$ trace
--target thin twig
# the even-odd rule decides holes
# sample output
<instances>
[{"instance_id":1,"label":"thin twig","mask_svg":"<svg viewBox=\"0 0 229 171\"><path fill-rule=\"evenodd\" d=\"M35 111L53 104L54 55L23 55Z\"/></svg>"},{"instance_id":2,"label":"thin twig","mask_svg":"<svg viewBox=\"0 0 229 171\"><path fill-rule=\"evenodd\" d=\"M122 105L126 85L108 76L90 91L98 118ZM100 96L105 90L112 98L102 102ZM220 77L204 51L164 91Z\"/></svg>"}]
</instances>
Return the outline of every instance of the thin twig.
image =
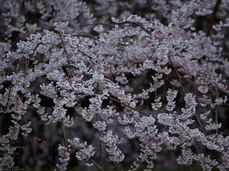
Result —
<instances>
[{"instance_id":1,"label":"thin twig","mask_svg":"<svg viewBox=\"0 0 229 171\"><path fill-rule=\"evenodd\" d=\"M98 165L95 161L90 158L89 160L94 164L100 169L103 171L104 171L102 167Z\"/></svg>"},{"instance_id":2,"label":"thin twig","mask_svg":"<svg viewBox=\"0 0 229 171\"><path fill-rule=\"evenodd\" d=\"M121 102L120 101L113 98L109 96L105 95L107 97L113 101L117 102L129 108L138 112L147 116L151 116L148 114L146 114L146 113L132 107ZM156 119L156 118L155 117L155 119Z\"/></svg>"},{"instance_id":3,"label":"thin twig","mask_svg":"<svg viewBox=\"0 0 229 171\"><path fill-rule=\"evenodd\" d=\"M216 104L215 111L215 116L216 124L218 124L218 107ZM215 85L216 93L216 97L218 100L219 96L218 88L216 84L216 83L212 83ZM217 127L216 132L218 135L218 129Z\"/></svg>"},{"instance_id":4,"label":"thin twig","mask_svg":"<svg viewBox=\"0 0 229 171\"><path fill-rule=\"evenodd\" d=\"M98 40L94 37L89 35L85 35L77 34L76 35L72 34L72 36L79 37L85 37L90 38L96 40Z\"/></svg>"},{"instance_id":5,"label":"thin twig","mask_svg":"<svg viewBox=\"0 0 229 171\"><path fill-rule=\"evenodd\" d=\"M68 149L68 144L66 135L64 125L63 120L62 118L61 122L63 134L64 138L65 145Z\"/></svg>"},{"instance_id":6,"label":"thin twig","mask_svg":"<svg viewBox=\"0 0 229 171\"><path fill-rule=\"evenodd\" d=\"M174 65L170 57L168 55L168 58L176 73L178 77L181 84L182 89L184 93L185 96L185 90L183 85L182 82L180 75Z\"/></svg>"},{"instance_id":7,"label":"thin twig","mask_svg":"<svg viewBox=\"0 0 229 171\"><path fill-rule=\"evenodd\" d=\"M36 153L34 147L34 145L32 141L30 136L28 137L31 143L33 152L34 154L34 158L35 156L34 160L36 168L37 168L37 158Z\"/></svg>"}]
</instances>

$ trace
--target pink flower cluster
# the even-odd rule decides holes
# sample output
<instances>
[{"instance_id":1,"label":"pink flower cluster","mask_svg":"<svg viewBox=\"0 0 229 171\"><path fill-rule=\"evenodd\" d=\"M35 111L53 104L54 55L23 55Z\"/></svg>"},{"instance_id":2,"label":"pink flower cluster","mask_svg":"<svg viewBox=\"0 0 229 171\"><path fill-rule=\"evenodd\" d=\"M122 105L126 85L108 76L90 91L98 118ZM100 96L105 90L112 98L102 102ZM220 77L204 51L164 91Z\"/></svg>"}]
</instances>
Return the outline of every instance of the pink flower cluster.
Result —
<instances>
[{"instance_id":1,"label":"pink flower cluster","mask_svg":"<svg viewBox=\"0 0 229 171\"><path fill-rule=\"evenodd\" d=\"M149 170L162 166L161 158L166 158L167 153L173 157L174 167L178 165L185 165L192 166L197 163L204 170L215 168L226 171L229 167L229 136L228 123L229 69L228 53L229 45L228 40L229 8L225 2L218 0L191 0L187 1L173 0L134 0L130 1L108 0L85 1L81 0L56 0L46 1L6 0L0 2L1 7L0 50L0 143L5 144L0 149L0 169L13 169L15 162L14 156L17 152L14 146L23 144L27 148L18 156L25 167L39 169L53 165L59 170L65 170L72 165L71 159L79 160L75 165L85 171L85 161L87 166L96 167L101 170L108 168L112 170L128 167L132 170L142 169ZM52 154L59 154L59 159L55 158Z\"/></svg>"}]
</instances>

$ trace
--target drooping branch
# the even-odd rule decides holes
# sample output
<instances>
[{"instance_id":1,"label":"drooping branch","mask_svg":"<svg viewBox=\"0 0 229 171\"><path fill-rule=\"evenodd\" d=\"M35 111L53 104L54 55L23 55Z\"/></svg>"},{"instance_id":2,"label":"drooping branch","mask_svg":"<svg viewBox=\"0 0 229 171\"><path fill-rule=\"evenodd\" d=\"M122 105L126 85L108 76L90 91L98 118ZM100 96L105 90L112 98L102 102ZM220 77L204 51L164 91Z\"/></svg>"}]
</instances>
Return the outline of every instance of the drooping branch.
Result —
<instances>
[{"instance_id":1,"label":"drooping branch","mask_svg":"<svg viewBox=\"0 0 229 171\"><path fill-rule=\"evenodd\" d=\"M206 32L206 36L209 36L210 34L211 29L216 15L216 13L218 10L219 6L221 2L221 0L217 0L216 4L215 5L213 13L212 13L210 21Z\"/></svg>"}]
</instances>

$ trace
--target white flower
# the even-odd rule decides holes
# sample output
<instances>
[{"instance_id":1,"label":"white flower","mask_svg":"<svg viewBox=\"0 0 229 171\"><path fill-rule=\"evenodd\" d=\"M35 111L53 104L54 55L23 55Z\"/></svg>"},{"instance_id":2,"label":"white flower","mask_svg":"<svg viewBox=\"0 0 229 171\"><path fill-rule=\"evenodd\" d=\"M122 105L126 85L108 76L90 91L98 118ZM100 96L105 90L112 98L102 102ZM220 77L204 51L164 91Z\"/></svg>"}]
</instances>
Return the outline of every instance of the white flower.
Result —
<instances>
[{"instance_id":1,"label":"white flower","mask_svg":"<svg viewBox=\"0 0 229 171\"><path fill-rule=\"evenodd\" d=\"M222 127L220 126L223 124L219 123L220 124L215 123L211 123L205 126L206 131L207 130L216 130Z\"/></svg>"},{"instance_id":2,"label":"white flower","mask_svg":"<svg viewBox=\"0 0 229 171\"><path fill-rule=\"evenodd\" d=\"M135 132L132 128L131 130L130 127L125 127L123 130L123 132L126 136L127 138L131 139L135 138Z\"/></svg>"},{"instance_id":3,"label":"white flower","mask_svg":"<svg viewBox=\"0 0 229 171\"><path fill-rule=\"evenodd\" d=\"M61 164L57 164L57 167L62 171L66 170L67 169L67 165L70 158L70 153L67 147L62 145L59 145L58 149L58 153L60 157L59 159L60 163Z\"/></svg>"},{"instance_id":4,"label":"white flower","mask_svg":"<svg viewBox=\"0 0 229 171\"><path fill-rule=\"evenodd\" d=\"M94 72L93 75L93 79L95 82L99 82L103 80L104 79L104 75L102 74L97 73L99 72Z\"/></svg>"},{"instance_id":5,"label":"white flower","mask_svg":"<svg viewBox=\"0 0 229 171\"><path fill-rule=\"evenodd\" d=\"M29 128L30 124L31 126L31 121L29 121L29 122L25 124L22 126L21 127L22 131L23 129L22 135L24 136L28 136L28 134L32 132L32 128Z\"/></svg>"},{"instance_id":6,"label":"white flower","mask_svg":"<svg viewBox=\"0 0 229 171\"><path fill-rule=\"evenodd\" d=\"M161 98L162 97L159 97L155 99L153 104L152 102L151 105L154 110L158 110L162 105L162 102L160 102Z\"/></svg>"},{"instance_id":7,"label":"white flower","mask_svg":"<svg viewBox=\"0 0 229 171\"><path fill-rule=\"evenodd\" d=\"M208 91L208 87L204 86L200 86L198 87L198 91L199 91L204 94L206 94Z\"/></svg>"},{"instance_id":8,"label":"white flower","mask_svg":"<svg viewBox=\"0 0 229 171\"><path fill-rule=\"evenodd\" d=\"M93 124L93 127L99 130L100 131L104 131L106 129L106 125L105 121L97 121L97 122Z\"/></svg>"},{"instance_id":9,"label":"white flower","mask_svg":"<svg viewBox=\"0 0 229 171\"><path fill-rule=\"evenodd\" d=\"M87 161L90 157L94 156L95 152L93 146L91 145L86 145L82 150L81 148L79 152L76 152L76 157L78 160L82 160L86 159Z\"/></svg>"},{"instance_id":10,"label":"white flower","mask_svg":"<svg viewBox=\"0 0 229 171\"><path fill-rule=\"evenodd\" d=\"M103 25L98 25L94 27L93 30L99 33L101 33L105 30L104 29Z\"/></svg>"}]
</instances>

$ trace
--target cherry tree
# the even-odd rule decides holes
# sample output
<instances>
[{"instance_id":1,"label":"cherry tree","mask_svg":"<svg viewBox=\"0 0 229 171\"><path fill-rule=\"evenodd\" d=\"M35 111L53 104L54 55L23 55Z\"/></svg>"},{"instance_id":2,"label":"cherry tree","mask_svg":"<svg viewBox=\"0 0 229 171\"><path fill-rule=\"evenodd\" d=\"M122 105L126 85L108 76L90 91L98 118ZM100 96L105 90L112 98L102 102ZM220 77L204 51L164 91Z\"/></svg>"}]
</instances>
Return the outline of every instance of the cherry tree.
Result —
<instances>
[{"instance_id":1,"label":"cherry tree","mask_svg":"<svg viewBox=\"0 0 229 171\"><path fill-rule=\"evenodd\" d=\"M81 1L77 0L56 0L46 1L6 0L1 2L1 31L0 96L1 127L0 138L1 147L0 154L0 168L13 168L17 167L36 168L50 167L59 170L65 170L69 167L87 168L94 167L100 170L108 170L124 169L135 170L142 168L147 171L157 167L164 167L166 155L171 155L171 162L184 166L197 166L207 171L217 167L221 171L229 168L228 106L227 99L229 94L228 81L229 71L227 29L229 25L228 13L229 7L228 1L212 0L155 0L151 1L143 0L124 1L110 0Z\"/></svg>"}]
</instances>

